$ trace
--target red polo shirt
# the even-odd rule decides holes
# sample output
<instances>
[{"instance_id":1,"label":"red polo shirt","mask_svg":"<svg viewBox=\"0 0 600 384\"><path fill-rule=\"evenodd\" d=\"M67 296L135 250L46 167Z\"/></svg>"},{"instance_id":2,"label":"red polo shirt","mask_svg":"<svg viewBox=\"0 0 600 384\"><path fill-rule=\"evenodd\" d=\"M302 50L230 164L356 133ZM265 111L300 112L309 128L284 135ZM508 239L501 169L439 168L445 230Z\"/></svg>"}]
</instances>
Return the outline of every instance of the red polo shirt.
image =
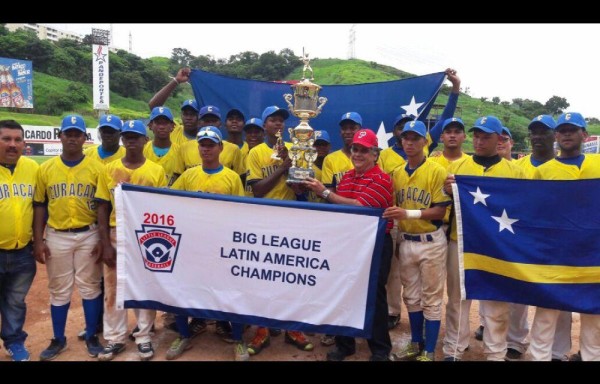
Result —
<instances>
[{"instance_id":1,"label":"red polo shirt","mask_svg":"<svg viewBox=\"0 0 600 384\"><path fill-rule=\"evenodd\" d=\"M393 206L393 188L391 179L389 175L381 170L377 164L362 175L357 175L355 169L350 170L344 174L336 189L336 193L343 197L359 200L360 204L367 207L382 208L384 209ZM394 224L391 220L387 222L386 233L389 233Z\"/></svg>"}]
</instances>

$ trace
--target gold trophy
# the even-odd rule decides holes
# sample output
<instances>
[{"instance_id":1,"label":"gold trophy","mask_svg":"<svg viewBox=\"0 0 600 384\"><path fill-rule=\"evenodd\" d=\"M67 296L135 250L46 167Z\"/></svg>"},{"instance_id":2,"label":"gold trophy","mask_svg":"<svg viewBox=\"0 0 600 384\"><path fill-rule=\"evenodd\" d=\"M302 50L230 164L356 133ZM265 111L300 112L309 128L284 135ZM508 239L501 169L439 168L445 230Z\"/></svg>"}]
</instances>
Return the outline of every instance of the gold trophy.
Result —
<instances>
[{"instance_id":1,"label":"gold trophy","mask_svg":"<svg viewBox=\"0 0 600 384\"><path fill-rule=\"evenodd\" d=\"M308 119L313 118L320 114L328 98L318 96L322 87L311 82L314 78L308 55L303 53L302 61L304 62L302 80L298 83L291 86L293 90L294 94L285 94L284 98L291 113L300 119L300 123L294 128L288 130L293 145L290 149L289 156L292 161L292 165L289 170L287 183L300 183L309 177L314 178L315 174L312 166L317 157L316 149L313 146L315 139L313 138L314 132L313 128L308 124ZM303 156L306 161L306 167L301 167L296 163ZM310 74L310 80L306 77L308 71ZM290 103L293 97L294 104Z\"/></svg>"},{"instance_id":2,"label":"gold trophy","mask_svg":"<svg viewBox=\"0 0 600 384\"><path fill-rule=\"evenodd\" d=\"M279 156L279 151L282 150L285 145L283 141L281 132L282 131L278 130L275 135L277 138L275 145L273 147L273 152L271 156L272 159L277 160L282 160Z\"/></svg>"}]
</instances>

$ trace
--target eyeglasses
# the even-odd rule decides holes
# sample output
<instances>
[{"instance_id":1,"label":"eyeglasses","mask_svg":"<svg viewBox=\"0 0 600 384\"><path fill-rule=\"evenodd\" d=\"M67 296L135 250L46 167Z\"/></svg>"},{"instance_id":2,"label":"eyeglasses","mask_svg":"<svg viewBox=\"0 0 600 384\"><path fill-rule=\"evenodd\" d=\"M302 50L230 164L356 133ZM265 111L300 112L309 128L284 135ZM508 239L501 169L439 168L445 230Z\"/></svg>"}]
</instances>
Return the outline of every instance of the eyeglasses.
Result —
<instances>
[{"instance_id":1,"label":"eyeglasses","mask_svg":"<svg viewBox=\"0 0 600 384\"><path fill-rule=\"evenodd\" d=\"M198 132L197 136L198 138L207 137L212 137L217 138L220 142L221 140L221 138L219 134L213 131L207 130L202 130Z\"/></svg>"},{"instance_id":2,"label":"eyeglasses","mask_svg":"<svg viewBox=\"0 0 600 384\"><path fill-rule=\"evenodd\" d=\"M360 146L351 146L351 153L355 154L357 153L366 154L372 151L370 150L372 149L364 147Z\"/></svg>"}]
</instances>

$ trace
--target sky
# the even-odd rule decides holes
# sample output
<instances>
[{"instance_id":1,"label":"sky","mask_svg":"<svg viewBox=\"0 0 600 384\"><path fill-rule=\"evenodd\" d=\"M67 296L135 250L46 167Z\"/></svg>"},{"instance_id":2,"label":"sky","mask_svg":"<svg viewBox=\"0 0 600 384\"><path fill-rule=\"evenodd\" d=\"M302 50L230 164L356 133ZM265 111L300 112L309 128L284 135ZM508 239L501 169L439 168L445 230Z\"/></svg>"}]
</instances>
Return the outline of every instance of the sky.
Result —
<instances>
[{"instance_id":1,"label":"sky","mask_svg":"<svg viewBox=\"0 0 600 384\"><path fill-rule=\"evenodd\" d=\"M289 48L301 57L303 47L311 57L348 59L351 28L355 31L355 58L384 64L418 75L442 71L448 67L456 69L462 81L461 87L473 97L486 97L490 100L497 95L503 101L510 101L514 98L532 99L544 103L554 95L566 98L570 105L568 111L580 112L586 117L600 117L600 78L596 76L600 62L600 50L592 43L600 33L600 24L401 24L48 24L60 29L85 35L91 33L91 28L112 29L115 47L128 50L130 32L132 37L132 52L144 58L156 56L170 57L173 48L186 48L194 55L211 55L216 58L227 58L231 55L246 51L261 53ZM318 83L318 73L314 81Z\"/></svg>"}]
</instances>

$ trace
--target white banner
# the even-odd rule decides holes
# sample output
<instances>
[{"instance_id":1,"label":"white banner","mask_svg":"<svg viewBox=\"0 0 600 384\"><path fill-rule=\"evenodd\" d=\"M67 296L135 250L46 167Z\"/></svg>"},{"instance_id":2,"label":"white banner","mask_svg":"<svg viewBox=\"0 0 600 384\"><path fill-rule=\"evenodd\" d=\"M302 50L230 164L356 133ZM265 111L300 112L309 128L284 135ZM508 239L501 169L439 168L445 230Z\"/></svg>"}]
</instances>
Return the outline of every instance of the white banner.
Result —
<instances>
[{"instance_id":1,"label":"white banner","mask_svg":"<svg viewBox=\"0 0 600 384\"><path fill-rule=\"evenodd\" d=\"M100 45L92 44L93 58L93 101L94 109L101 110L109 110L109 53L108 46L104 45Z\"/></svg>"},{"instance_id":2,"label":"white banner","mask_svg":"<svg viewBox=\"0 0 600 384\"><path fill-rule=\"evenodd\" d=\"M116 189L118 282L117 305L121 308L154 308L192 316L236 321L243 323L366 337L370 335L376 289L377 275L385 225L379 209L279 201L173 191L125 184Z\"/></svg>"}]
</instances>

